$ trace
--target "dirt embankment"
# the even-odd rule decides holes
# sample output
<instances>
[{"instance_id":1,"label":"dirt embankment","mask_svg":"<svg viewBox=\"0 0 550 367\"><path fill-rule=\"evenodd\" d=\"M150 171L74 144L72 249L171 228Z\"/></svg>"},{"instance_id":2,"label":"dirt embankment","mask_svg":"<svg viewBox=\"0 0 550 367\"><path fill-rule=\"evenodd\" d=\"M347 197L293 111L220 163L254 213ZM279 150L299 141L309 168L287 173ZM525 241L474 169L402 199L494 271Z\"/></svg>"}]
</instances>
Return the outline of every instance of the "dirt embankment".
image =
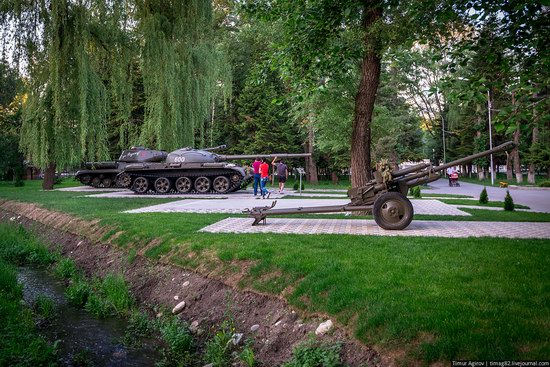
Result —
<instances>
[{"instance_id":1,"label":"dirt embankment","mask_svg":"<svg viewBox=\"0 0 550 367\"><path fill-rule=\"evenodd\" d=\"M294 310L282 299L249 291L238 290L231 286L231 280L226 284L219 279L213 279L189 270L159 262L153 262L139 255L132 257L123 251L99 240L113 228L102 227L97 221L88 221L63 213L51 211L32 204L9 201L0 201L0 221L18 223L27 228L34 228L39 236L52 246L59 247L62 254L75 260L79 266L89 274L103 275L122 272L138 302L151 309L162 305L170 309L183 300L186 305L180 317L190 323L197 323L204 339L212 328L221 323L229 313L235 318L237 332L244 333L244 338L254 339L254 347L258 360L267 366L276 366L289 359L294 345L309 338L324 319L307 317ZM337 327L319 338L331 342L342 342L342 360L351 366L384 366L393 364L379 356L377 352L351 339L343 329Z\"/></svg>"}]
</instances>

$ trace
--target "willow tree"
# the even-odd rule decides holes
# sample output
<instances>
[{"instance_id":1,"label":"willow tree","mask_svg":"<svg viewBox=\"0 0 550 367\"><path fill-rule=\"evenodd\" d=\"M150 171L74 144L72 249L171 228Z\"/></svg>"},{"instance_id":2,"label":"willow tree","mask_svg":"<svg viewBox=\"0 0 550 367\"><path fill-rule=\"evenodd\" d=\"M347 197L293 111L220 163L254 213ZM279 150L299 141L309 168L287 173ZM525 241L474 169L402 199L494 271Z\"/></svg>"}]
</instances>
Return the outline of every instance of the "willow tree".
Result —
<instances>
[{"instance_id":1,"label":"willow tree","mask_svg":"<svg viewBox=\"0 0 550 367\"><path fill-rule=\"evenodd\" d=\"M108 7L104 2L86 1L50 0L46 1L24 1L4 2L0 10L0 24L3 31L3 50L12 46L14 58L27 76L26 91L26 100L23 107L23 118L21 130L21 147L26 156L37 166L45 170L44 189L52 189L56 168L74 167L84 159L99 160L108 158L106 121L111 111L111 99L125 100L116 96L117 89L110 88L111 84L121 86L128 84L128 79L113 62L128 41L128 37L124 34L123 1L110 2ZM117 90L128 90L124 86Z\"/></svg>"},{"instance_id":2,"label":"willow tree","mask_svg":"<svg viewBox=\"0 0 550 367\"><path fill-rule=\"evenodd\" d=\"M224 58L215 46L212 33L213 17L212 3L208 0L174 0L170 1L160 0L137 1L138 30L142 39L141 60L145 99L145 117L140 139L142 144L168 150L184 146L193 146L196 140L204 145L204 124L210 114L213 97L220 86L227 91L231 84L228 79L227 67L223 67ZM226 79L225 83L220 81Z\"/></svg>"},{"instance_id":3,"label":"willow tree","mask_svg":"<svg viewBox=\"0 0 550 367\"><path fill-rule=\"evenodd\" d=\"M24 107L21 146L24 152L33 163L46 171L43 187L51 190L56 168L74 167L84 160L100 160L108 158L108 137L117 134L122 145L139 143L162 149L171 149L186 145L192 146L196 140L204 142L204 124L209 114L213 95L221 89L226 92L231 84L224 65L224 58L217 49L212 34L212 3L207 0L164 1L158 0L115 0L107 2L96 0L61 0L3 2L0 8L0 20L4 50L13 45L14 57L28 76L27 99ZM131 117L136 97L135 84L143 85L143 95L138 98L144 109L144 120L136 124Z\"/></svg>"}]
</instances>

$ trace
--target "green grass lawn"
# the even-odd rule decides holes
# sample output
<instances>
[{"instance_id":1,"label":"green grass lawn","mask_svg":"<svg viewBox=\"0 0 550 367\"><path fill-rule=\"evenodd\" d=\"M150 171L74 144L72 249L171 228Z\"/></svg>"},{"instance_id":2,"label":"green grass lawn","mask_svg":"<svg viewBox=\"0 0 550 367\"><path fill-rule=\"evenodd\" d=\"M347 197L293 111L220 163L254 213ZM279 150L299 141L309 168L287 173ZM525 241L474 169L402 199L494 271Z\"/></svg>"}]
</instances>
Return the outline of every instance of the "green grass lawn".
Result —
<instances>
[{"instance_id":1,"label":"green grass lawn","mask_svg":"<svg viewBox=\"0 0 550 367\"><path fill-rule=\"evenodd\" d=\"M508 181L506 178L506 174L497 174L495 177L495 181L494 185L491 185L491 180L490 176L483 180L479 180L475 175L471 178L466 176L464 177L461 176L458 181L462 181L481 185L486 186L492 186L499 187L501 182L506 182L510 185L528 186L532 186L534 185L527 182L527 175L523 175L523 180L521 183L517 183L514 176L514 180ZM536 186L540 185L543 181L550 181L549 179L544 176L536 176L535 180L536 182Z\"/></svg>"},{"instance_id":2,"label":"green grass lawn","mask_svg":"<svg viewBox=\"0 0 550 367\"><path fill-rule=\"evenodd\" d=\"M457 205L470 205L484 207L484 206L489 207L496 207L503 208L504 206L504 202L502 201L489 201L488 203L484 204L479 203L479 200L457 199L440 199L440 201L448 204ZM518 209L531 209L527 206L519 204L515 204L515 208Z\"/></svg>"},{"instance_id":3,"label":"green grass lawn","mask_svg":"<svg viewBox=\"0 0 550 367\"><path fill-rule=\"evenodd\" d=\"M105 199L79 197L84 193L66 192L41 192L33 181L22 188L14 188L0 183L0 197L39 203L48 208L68 212L84 218L100 218L103 223L123 230L124 234L114 242L130 253L140 250L149 239L160 238L162 242L144 252L146 256L191 268L207 269L220 275L239 270L240 263L253 264L246 276L240 281L240 286L284 296L291 304L306 311L325 313L350 329L358 339L370 345L377 345L388 351L402 350L406 352L403 362L419 359L426 362L455 359L544 359L550 355L550 287L550 241L479 238L466 239L333 235L252 234L225 234L197 233L199 229L229 216L224 214L159 213L123 214L119 211L172 200L168 199ZM520 216L529 220L550 221L550 214L506 212L466 209L474 217L455 217L454 220L517 220ZM417 219L443 219L436 216L416 216Z\"/></svg>"}]
</instances>

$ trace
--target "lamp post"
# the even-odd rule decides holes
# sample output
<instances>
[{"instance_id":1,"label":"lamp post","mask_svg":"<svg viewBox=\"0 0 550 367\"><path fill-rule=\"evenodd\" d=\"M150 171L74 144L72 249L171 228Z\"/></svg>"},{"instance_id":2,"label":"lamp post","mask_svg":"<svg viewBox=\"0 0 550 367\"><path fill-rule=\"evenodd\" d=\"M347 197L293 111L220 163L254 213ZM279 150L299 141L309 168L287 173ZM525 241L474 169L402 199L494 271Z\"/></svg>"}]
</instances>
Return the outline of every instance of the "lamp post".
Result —
<instances>
[{"instance_id":1,"label":"lamp post","mask_svg":"<svg viewBox=\"0 0 550 367\"><path fill-rule=\"evenodd\" d=\"M490 95L490 91L489 88L487 92L488 104L488 120L489 138L489 142L490 146L489 149L493 149L492 138L492 128L491 109L492 107ZM494 185L494 171L493 154L490 154L490 163L491 181L491 185Z\"/></svg>"}]
</instances>

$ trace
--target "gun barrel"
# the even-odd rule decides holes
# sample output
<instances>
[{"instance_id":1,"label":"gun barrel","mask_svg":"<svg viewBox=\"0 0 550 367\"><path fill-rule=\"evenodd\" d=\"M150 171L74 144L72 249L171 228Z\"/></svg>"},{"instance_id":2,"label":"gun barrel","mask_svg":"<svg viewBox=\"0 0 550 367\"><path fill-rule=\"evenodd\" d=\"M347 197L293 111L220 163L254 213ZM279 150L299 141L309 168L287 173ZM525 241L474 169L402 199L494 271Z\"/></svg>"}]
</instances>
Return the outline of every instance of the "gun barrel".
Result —
<instances>
[{"instance_id":1,"label":"gun barrel","mask_svg":"<svg viewBox=\"0 0 550 367\"><path fill-rule=\"evenodd\" d=\"M276 157L279 158L295 158L310 157L312 153L304 153L290 154L283 153L279 154L266 154L244 155L218 155L218 159L221 161L230 160L250 159L261 158L265 158L272 159Z\"/></svg>"},{"instance_id":2,"label":"gun barrel","mask_svg":"<svg viewBox=\"0 0 550 367\"><path fill-rule=\"evenodd\" d=\"M223 144L225 145L219 145L219 146L204 148L200 150L207 151L213 151L225 149L227 148L227 145Z\"/></svg>"},{"instance_id":3,"label":"gun barrel","mask_svg":"<svg viewBox=\"0 0 550 367\"><path fill-rule=\"evenodd\" d=\"M496 153L504 151L510 149L514 149L515 145L511 140L498 146L492 149L488 150L478 153L450 162L446 164L434 167L433 170L435 172L443 171L451 167L460 165L464 163L467 163L476 159L480 158Z\"/></svg>"}]
</instances>

